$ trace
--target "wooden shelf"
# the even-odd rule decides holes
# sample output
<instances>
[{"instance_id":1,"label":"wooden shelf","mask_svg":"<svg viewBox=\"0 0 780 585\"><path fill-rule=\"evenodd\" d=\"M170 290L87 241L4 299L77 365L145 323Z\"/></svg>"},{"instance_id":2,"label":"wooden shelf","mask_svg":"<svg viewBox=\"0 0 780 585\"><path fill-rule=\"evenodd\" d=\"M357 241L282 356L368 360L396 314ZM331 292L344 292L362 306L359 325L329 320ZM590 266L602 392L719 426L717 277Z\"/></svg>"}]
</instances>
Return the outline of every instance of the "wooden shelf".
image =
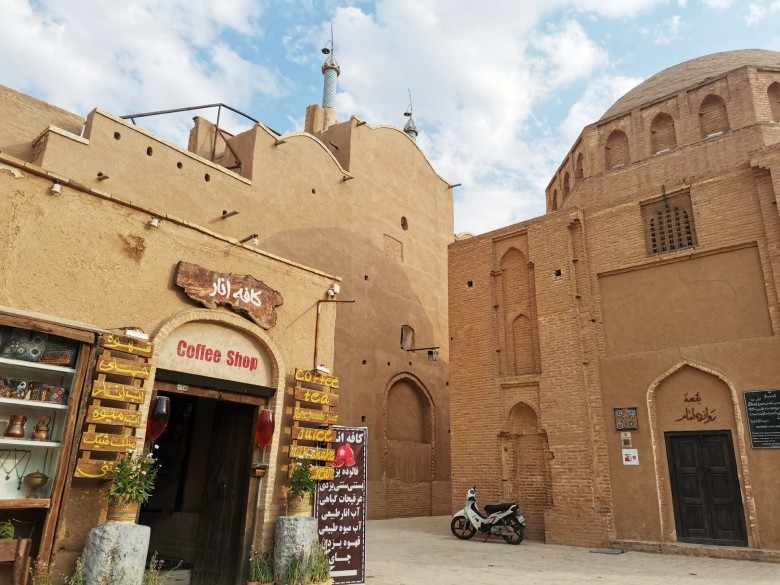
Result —
<instances>
[{"instance_id":1,"label":"wooden shelf","mask_svg":"<svg viewBox=\"0 0 780 585\"><path fill-rule=\"evenodd\" d=\"M0 437L0 446L5 445L28 447L37 447L58 448L62 445L60 442L50 441L40 441L29 439L15 439L3 437Z\"/></svg>"},{"instance_id":2,"label":"wooden shelf","mask_svg":"<svg viewBox=\"0 0 780 585\"><path fill-rule=\"evenodd\" d=\"M25 369L73 374L76 372L75 368L71 368L26 361L10 359L8 358L0 358L0 365L5 364L5 365L19 367Z\"/></svg>"},{"instance_id":3,"label":"wooden shelf","mask_svg":"<svg viewBox=\"0 0 780 585\"><path fill-rule=\"evenodd\" d=\"M0 509L10 509L33 508L49 508L51 503L50 498L25 498L21 499L6 499L4 500L0 499Z\"/></svg>"},{"instance_id":4,"label":"wooden shelf","mask_svg":"<svg viewBox=\"0 0 780 585\"><path fill-rule=\"evenodd\" d=\"M12 398L0 397L0 404L8 404L21 407L22 408L39 408L44 409L67 410L69 405L63 404L40 401L18 399Z\"/></svg>"}]
</instances>

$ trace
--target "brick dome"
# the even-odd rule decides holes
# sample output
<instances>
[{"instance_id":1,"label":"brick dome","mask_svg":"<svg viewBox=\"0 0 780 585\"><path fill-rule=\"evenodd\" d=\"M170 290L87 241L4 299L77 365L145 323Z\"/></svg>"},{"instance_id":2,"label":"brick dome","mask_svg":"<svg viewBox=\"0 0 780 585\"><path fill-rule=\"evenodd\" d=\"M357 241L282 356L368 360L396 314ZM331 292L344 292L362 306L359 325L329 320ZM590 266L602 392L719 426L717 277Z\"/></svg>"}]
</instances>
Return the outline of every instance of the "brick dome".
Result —
<instances>
[{"instance_id":1,"label":"brick dome","mask_svg":"<svg viewBox=\"0 0 780 585\"><path fill-rule=\"evenodd\" d=\"M641 83L616 101L602 116L601 120L625 113L639 106L679 91L710 78L722 75L729 71L745 66L780 69L780 52L765 50L738 50L717 53L693 59L668 68L654 75Z\"/></svg>"}]
</instances>

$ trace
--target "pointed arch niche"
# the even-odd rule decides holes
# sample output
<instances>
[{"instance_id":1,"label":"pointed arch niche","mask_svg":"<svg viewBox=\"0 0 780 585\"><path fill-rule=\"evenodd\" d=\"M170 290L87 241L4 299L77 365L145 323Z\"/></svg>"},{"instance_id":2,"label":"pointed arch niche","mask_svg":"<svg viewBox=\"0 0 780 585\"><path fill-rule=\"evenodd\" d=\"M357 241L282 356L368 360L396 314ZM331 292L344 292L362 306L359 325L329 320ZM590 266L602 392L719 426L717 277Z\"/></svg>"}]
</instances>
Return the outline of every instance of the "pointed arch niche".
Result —
<instances>
[{"instance_id":1,"label":"pointed arch niche","mask_svg":"<svg viewBox=\"0 0 780 585\"><path fill-rule=\"evenodd\" d=\"M519 402L510 411L507 421L507 431L502 433L500 439L501 448L502 476L505 488L503 494L507 501L518 501L520 512L527 518L526 536L533 540L545 541L545 510L552 509L552 487L548 453L548 440L546 432L540 428L536 409L524 402Z\"/></svg>"},{"instance_id":2,"label":"pointed arch niche","mask_svg":"<svg viewBox=\"0 0 780 585\"><path fill-rule=\"evenodd\" d=\"M760 547L757 536L756 513L749 474L744 426L736 388L723 374L709 367L684 360L656 379L650 386L647 393L647 403L653 449L660 528L663 541L678 541L671 485L671 476L665 442L665 433L720 431L730 432L734 450L734 455L741 494L740 500L744 503L744 517L750 547ZM697 417L691 409L702 416L705 410L711 417Z\"/></svg>"},{"instance_id":3,"label":"pointed arch niche","mask_svg":"<svg viewBox=\"0 0 780 585\"><path fill-rule=\"evenodd\" d=\"M430 394L421 381L410 373L403 373L394 377L388 384L385 397L384 454L384 476L388 483L387 496L388 511L392 511L393 517L432 515L431 489L435 476L435 407Z\"/></svg>"},{"instance_id":4,"label":"pointed arch niche","mask_svg":"<svg viewBox=\"0 0 780 585\"><path fill-rule=\"evenodd\" d=\"M497 316L499 344L499 375L540 374L540 359L533 265L527 261L526 257L518 248L510 247L501 258L499 264L500 271L496 283Z\"/></svg>"}]
</instances>

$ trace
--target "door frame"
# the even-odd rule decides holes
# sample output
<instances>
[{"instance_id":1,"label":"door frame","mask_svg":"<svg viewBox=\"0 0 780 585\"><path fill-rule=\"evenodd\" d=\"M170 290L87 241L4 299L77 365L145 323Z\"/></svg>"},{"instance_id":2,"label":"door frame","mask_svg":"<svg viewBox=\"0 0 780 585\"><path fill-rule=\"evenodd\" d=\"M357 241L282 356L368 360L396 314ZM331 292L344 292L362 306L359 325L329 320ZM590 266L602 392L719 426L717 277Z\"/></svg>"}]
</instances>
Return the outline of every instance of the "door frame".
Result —
<instances>
[{"instance_id":1,"label":"door frame","mask_svg":"<svg viewBox=\"0 0 780 585\"><path fill-rule=\"evenodd\" d=\"M747 526L745 520L744 502L736 460L736 456L732 434L731 430L725 429L723 430L701 431L670 431L664 432L664 440L667 456L667 463L669 470L670 486L677 538L678 542L719 546L748 547ZM678 437L694 437L710 436L721 436L726 437L728 450L730 457L726 464L730 469L732 485L735 495L735 504L737 516L737 523L741 530L741 538L733 540L686 537L681 536L683 521L677 493L679 481L671 447L671 439ZM709 510L710 498L708 482L704 481L701 488L705 494Z\"/></svg>"}]
</instances>

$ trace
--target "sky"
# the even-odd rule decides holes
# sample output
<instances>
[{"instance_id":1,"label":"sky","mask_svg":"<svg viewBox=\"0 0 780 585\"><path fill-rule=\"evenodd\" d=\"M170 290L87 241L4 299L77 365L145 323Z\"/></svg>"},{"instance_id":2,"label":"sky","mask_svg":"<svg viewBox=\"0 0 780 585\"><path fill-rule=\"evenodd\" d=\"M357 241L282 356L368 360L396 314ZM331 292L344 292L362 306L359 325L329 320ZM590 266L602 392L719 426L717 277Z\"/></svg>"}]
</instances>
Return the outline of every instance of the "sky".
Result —
<instances>
[{"instance_id":1,"label":"sky","mask_svg":"<svg viewBox=\"0 0 780 585\"><path fill-rule=\"evenodd\" d=\"M780 0L292 0L0 0L0 83L84 116L96 107L122 115L222 102L247 114L280 133L302 131L306 106L322 102L322 49L333 30L335 53L341 68L336 99L337 121L355 116L373 126L403 126L411 92L418 145L442 178L455 185L455 232L482 233L545 213L545 188L585 125L597 121L615 100L643 80L668 67L706 54L737 49L780 49ZM194 113L215 120L216 110L138 120L139 125L184 147ZM251 122L223 114L220 124L233 133L248 128Z\"/></svg>"}]
</instances>

